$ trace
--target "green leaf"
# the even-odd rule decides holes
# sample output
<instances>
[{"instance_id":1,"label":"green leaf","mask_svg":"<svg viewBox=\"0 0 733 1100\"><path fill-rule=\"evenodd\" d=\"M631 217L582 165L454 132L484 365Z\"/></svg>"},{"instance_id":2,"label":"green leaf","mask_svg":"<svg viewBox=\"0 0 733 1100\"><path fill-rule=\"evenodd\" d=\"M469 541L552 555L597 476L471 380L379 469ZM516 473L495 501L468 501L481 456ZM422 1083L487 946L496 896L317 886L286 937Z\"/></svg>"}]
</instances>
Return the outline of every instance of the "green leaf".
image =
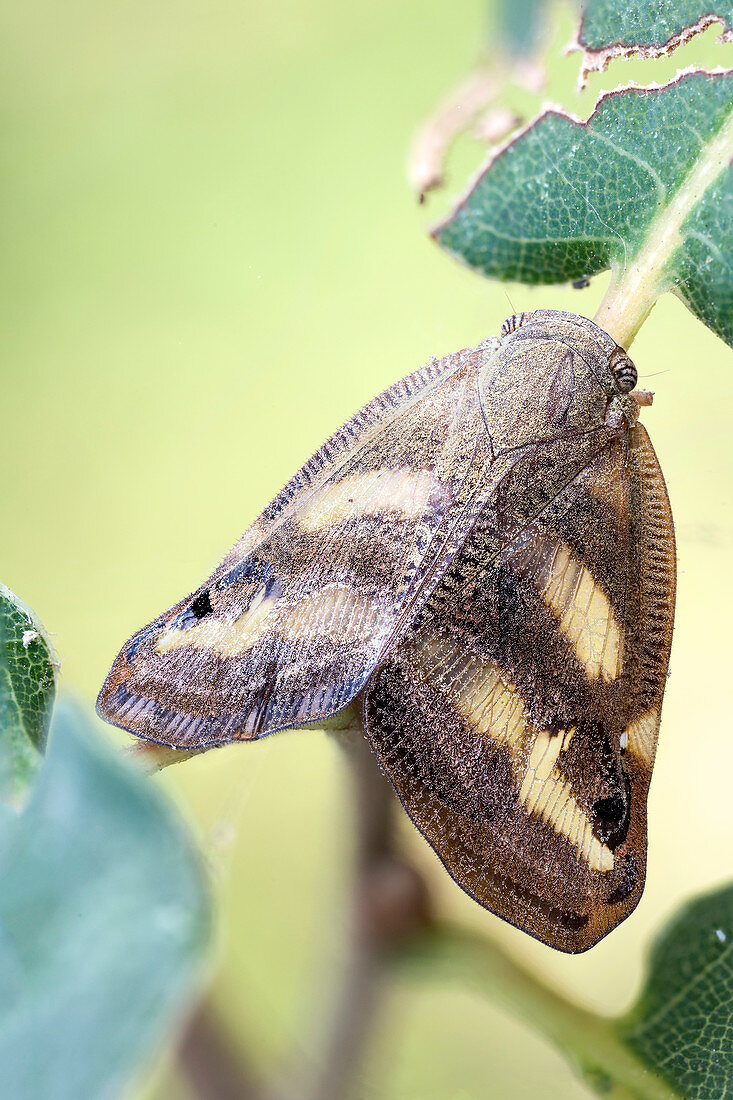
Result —
<instances>
[{"instance_id":1,"label":"green leaf","mask_svg":"<svg viewBox=\"0 0 733 1100\"><path fill-rule=\"evenodd\" d=\"M93 738L76 712L68 707L58 707L48 751L25 809L16 817L8 810L0 822L0 1060L3 1096L16 1100L90 1100L118 1096L131 1074L156 1048L191 991L208 936L209 918L202 871L183 829L154 786Z\"/></svg>"},{"instance_id":2,"label":"green leaf","mask_svg":"<svg viewBox=\"0 0 733 1100\"><path fill-rule=\"evenodd\" d=\"M733 151L733 72L712 74L696 71L661 87L625 90L603 96L585 124L558 111L547 111L487 166L462 202L435 232L437 241L452 254L486 276L532 284L565 282L613 268L614 291L624 288L624 311L643 319L659 295L673 289L699 318L728 343L733 345L733 176L729 164Z\"/></svg>"},{"instance_id":3,"label":"green leaf","mask_svg":"<svg viewBox=\"0 0 733 1100\"><path fill-rule=\"evenodd\" d=\"M733 889L731 885L686 905L661 933L653 948L645 987L637 1004L618 1026L621 1037L658 1074L689 1100L704 1100L731 1095L733 1091Z\"/></svg>"},{"instance_id":4,"label":"green leaf","mask_svg":"<svg viewBox=\"0 0 733 1100\"><path fill-rule=\"evenodd\" d=\"M718 23L723 31L733 26L733 4L728 0L677 0L673 3L661 3L657 0L632 0L628 3L617 0L586 0L582 7L582 17L576 45L584 52L583 65L584 73L594 70L604 70L612 57L639 54L646 56L657 56L669 54L681 44L713 23Z\"/></svg>"},{"instance_id":5,"label":"green leaf","mask_svg":"<svg viewBox=\"0 0 733 1100\"><path fill-rule=\"evenodd\" d=\"M29 608L5 586L0 583L0 798L17 798L26 787L39 764L46 742L55 692L57 660L43 628Z\"/></svg>"}]
</instances>

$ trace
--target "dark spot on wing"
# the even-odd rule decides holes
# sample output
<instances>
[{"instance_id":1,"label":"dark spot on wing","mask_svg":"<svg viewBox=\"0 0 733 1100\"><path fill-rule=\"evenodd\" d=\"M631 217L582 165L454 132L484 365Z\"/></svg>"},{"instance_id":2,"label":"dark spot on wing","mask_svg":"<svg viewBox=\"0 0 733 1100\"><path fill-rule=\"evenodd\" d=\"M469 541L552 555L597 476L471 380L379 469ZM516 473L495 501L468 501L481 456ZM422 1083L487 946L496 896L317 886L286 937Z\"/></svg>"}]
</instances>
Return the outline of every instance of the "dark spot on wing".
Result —
<instances>
[{"instance_id":1,"label":"dark spot on wing","mask_svg":"<svg viewBox=\"0 0 733 1100\"><path fill-rule=\"evenodd\" d=\"M610 904L616 904L626 899L631 893L635 887L638 879L638 866L636 858L631 852L626 858L619 870L618 875L617 884L612 892L608 896L606 901Z\"/></svg>"},{"instance_id":2,"label":"dark spot on wing","mask_svg":"<svg viewBox=\"0 0 733 1100\"><path fill-rule=\"evenodd\" d=\"M627 837L630 821L630 811L631 795L629 779L625 771L621 771L621 784L610 791L607 796L597 800L593 805L593 811L596 816L596 822L595 835L613 852Z\"/></svg>"},{"instance_id":3,"label":"dark spot on wing","mask_svg":"<svg viewBox=\"0 0 733 1100\"><path fill-rule=\"evenodd\" d=\"M187 609L180 613L171 625L177 629L183 629L194 624L213 612L213 607L211 603L209 590L205 589L195 597Z\"/></svg>"},{"instance_id":4,"label":"dark spot on wing","mask_svg":"<svg viewBox=\"0 0 733 1100\"><path fill-rule=\"evenodd\" d=\"M594 812L604 821L613 824L618 824L621 820L625 812L625 801L619 796L612 796L614 797L600 799L594 803L593 808Z\"/></svg>"},{"instance_id":5,"label":"dark spot on wing","mask_svg":"<svg viewBox=\"0 0 733 1100\"><path fill-rule=\"evenodd\" d=\"M194 616L196 620L200 620L213 611L213 608L210 599L209 591L207 588L195 598L189 608L190 614Z\"/></svg>"}]
</instances>

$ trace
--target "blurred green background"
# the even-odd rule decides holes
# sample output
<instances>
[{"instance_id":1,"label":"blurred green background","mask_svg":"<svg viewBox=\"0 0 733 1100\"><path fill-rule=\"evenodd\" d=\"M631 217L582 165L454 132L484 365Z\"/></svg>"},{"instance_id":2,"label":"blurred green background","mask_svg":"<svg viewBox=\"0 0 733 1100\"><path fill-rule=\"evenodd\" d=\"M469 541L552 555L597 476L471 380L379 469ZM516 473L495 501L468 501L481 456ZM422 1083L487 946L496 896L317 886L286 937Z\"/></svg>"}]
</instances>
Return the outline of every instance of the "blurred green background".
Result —
<instances>
[{"instance_id":1,"label":"blurred green background","mask_svg":"<svg viewBox=\"0 0 733 1100\"><path fill-rule=\"evenodd\" d=\"M499 287L460 269L431 243L404 179L404 156L412 130L472 61L486 20L482 0L376 0L365 6L331 0L122 2L32 0L4 10L0 94L2 138L2 384L0 577L42 617L62 658L63 684L91 703L117 648L132 631L196 586L283 482L332 430L373 394L431 357L479 341L512 312L542 306L594 314L606 279L585 290ZM563 957L507 927L464 898L406 822L404 841L430 877L444 912L498 935L510 951L587 1006L617 1012L633 997L651 933L685 896L730 877L731 677L728 665L733 597L728 575L733 531L729 445L733 389L730 352L670 297L657 307L632 349L643 380L658 396L644 416L666 473L678 528L680 566L677 632L651 804L649 877L645 896L633 918L584 957ZM315 991L325 999L340 947L340 886L346 865L348 788L337 750L322 733L293 733L219 751L172 769L161 778L197 831L220 899L220 926L212 973L214 1005L251 1061L264 1068L294 1044L308 1059ZM586 1094L559 1056L521 1024L469 994L450 987L396 983L387 997L360 1085L363 1097L444 1100L479 1097L576 1098ZM170 1059L144 1090L158 1100L188 1095ZM554 75L556 93L570 94L578 63L562 57ZM461 152L450 184L460 188L476 149ZM623 68L594 79L591 91L614 87Z\"/></svg>"}]
</instances>

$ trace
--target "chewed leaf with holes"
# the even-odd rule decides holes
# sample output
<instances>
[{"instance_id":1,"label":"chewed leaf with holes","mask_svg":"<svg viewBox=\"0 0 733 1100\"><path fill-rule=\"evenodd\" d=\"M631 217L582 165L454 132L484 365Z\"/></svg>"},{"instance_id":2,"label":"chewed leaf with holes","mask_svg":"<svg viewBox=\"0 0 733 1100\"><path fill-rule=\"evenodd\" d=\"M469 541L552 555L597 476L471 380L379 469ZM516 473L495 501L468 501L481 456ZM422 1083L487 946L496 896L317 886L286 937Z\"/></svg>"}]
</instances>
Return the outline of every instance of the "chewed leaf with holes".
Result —
<instances>
[{"instance_id":1,"label":"chewed leaf with holes","mask_svg":"<svg viewBox=\"0 0 733 1100\"><path fill-rule=\"evenodd\" d=\"M22 793L40 761L45 745L55 691L56 658L41 625L30 610L8 589L0 583L0 798L12 798Z\"/></svg>"},{"instance_id":2,"label":"chewed leaf with holes","mask_svg":"<svg viewBox=\"0 0 733 1100\"><path fill-rule=\"evenodd\" d=\"M616 0L586 0L582 7L582 17L576 45L583 53L582 65L584 75L593 70L604 70L613 57L634 55L657 56L668 54L711 24L718 24L726 39L733 23L733 4L728 0L677 0L671 4L660 4L658 0L632 0L628 3L620 3Z\"/></svg>"},{"instance_id":3,"label":"chewed leaf with holes","mask_svg":"<svg viewBox=\"0 0 733 1100\"><path fill-rule=\"evenodd\" d=\"M623 1037L652 1069L689 1100L707 1100L730 1095L733 1088L733 884L686 906L663 931L653 950L646 985L637 1004L619 1025Z\"/></svg>"},{"instance_id":4,"label":"chewed leaf with holes","mask_svg":"<svg viewBox=\"0 0 733 1100\"><path fill-rule=\"evenodd\" d=\"M556 283L579 279L612 268L617 280L624 274L636 280L633 290L637 304L641 299L648 309L663 292L673 290L701 320L728 343L733 344L733 177L729 164L733 151L733 72L717 73L693 72L661 87L628 89L604 96L586 123L554 110L544 113L487 166L469 192L433 235L446 250L484 275L531 284Z\"/></svg>"}]
</instances>

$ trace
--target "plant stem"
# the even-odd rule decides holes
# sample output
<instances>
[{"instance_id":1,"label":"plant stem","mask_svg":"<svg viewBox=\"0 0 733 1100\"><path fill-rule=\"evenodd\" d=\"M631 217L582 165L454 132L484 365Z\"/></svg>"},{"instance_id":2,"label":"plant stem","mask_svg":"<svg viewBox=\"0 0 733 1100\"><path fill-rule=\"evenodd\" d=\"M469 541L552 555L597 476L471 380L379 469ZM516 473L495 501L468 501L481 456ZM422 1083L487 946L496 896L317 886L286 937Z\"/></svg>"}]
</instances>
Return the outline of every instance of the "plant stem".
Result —
<instances>
[{"instance_id":1,"label":"plant stem","mask_svg":"<svg viewBox=\"0 0 733 1100\"><path fill-rule=\"evenodd\" d=\"M391 786L379 770L359 724L338 736L351 771L355 830L354 875L349 906L347 935L342 966L321 1030L312 1078L304 1083L301 1076L291 1096L300 1100L342 1100L351 1093L386 981L390 948L428 927L427 889L420 875L395 851L395 800Z\"/></svg>"},{"instance_id":2,"label":"plant stem","mask_svg":"<svg viewBox=\"0 0 733 1100\"><path fill-rule=\"evenodd\" d=\"M598 325L611 335L621 347L627 350L660 295L673 287L673 281L667 274L670 260L683 243L683 225L707 190L727 167L733 156L733 114L731 114L716 135L701 151L692 168L669 203L664 204L650 225L642 246L621 271L615 269L613 279L594 319Z\"/></svg>"},{"instance_id":3,"label":"plant stem","mask_svg":"<svg viewBox=\"0 0 733 1100\"><path fill-rule=\"evenodd\" d=\"M417 967L429 977L444 976L455 979L475 989L541 1033L564 1054L587 1085L610 1100L673 1100L677 1095L672 1088L653 1074L624 1044L617 1034L614 1021L580 1008L538 980L526 969L516 963L490 938L444 923L425 933L401 951L401 962L413 972Z\"/></svg>"},{"instance_id":4,"label":"plant stem","mask_svg":"<svg viewBox=\"0 0 733 1100\"><path fill-rule=\"evenodd\" d=\"M204 1100L265 1100L265 1096L223 1027L211 1007L205 1001L196 1009L181 1038L178 1049L180 1066L185 1074L192 1093Z\"/></svg>"},{"instance_id":5,"label":"plant stem","mask_svg":"<svg viewBox=\"0 0 733 1100\"><path fill-rule=\"evenodd\" d=\"M616 270L610 285L594 318L595 322L614 339L619 346L628 350L635 337L664 288L659 286L654 277L642 266L632 262L630 269L622 278Z\"/></svg>"},{"instance_id":6,"label":"plant stem","mask_svg":"<svg viewBox=\"0 0 733 1100\"><path fill-rule=\"evenodd\" d=\"M386 981L392 951L398 943L423 932L429 925L427 889L421 876L397 851L395 836L396 801L390 784L380 772L363 733L357 706L327 722L313 724L333 731L348 763L351 779L354 828L353 870L341 967L310 1050L307 1065L302 1056L302 1041L285 1069L268 1082L255 1082L236 1056L220 1026L208 1010L202 1009L192 1020L180 1049L182 1064L193 1090L204 1100L228 1100L237 1096L259 1100L344 1100L352 1090ZM314 1013L321 1014L324 997L321 989L316 990L309 1011L308 1030ZM159 767L188 755L180 752L168 760L163 753L148 750L148 755Z\"/></svg>"}]
</instances>

